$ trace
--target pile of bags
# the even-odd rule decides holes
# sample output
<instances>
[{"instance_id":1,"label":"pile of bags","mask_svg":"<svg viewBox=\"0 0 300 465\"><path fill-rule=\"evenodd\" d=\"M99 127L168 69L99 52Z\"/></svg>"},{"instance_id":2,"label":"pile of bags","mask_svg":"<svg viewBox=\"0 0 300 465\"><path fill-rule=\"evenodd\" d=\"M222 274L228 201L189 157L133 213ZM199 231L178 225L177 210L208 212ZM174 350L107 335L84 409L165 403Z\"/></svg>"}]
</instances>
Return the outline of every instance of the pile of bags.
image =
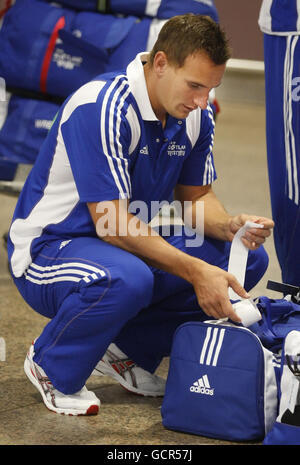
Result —
<instances>
[{"instance_id":1,"label":"pile of bags","mask_svg":"<svg viewBox=\"0 0 300 465\"><path fill-rule=\"evenodd\" d=\"M161 28L167 19L178 14L190 13L205 14L218 21L217 11L212 0L160 0L133 0L129 2L118 0L62 0L60 4L39 0L17 0L9 7L10 2L2 11L2 23L0 27L0 77L4 78L8 92L7 111L6 119L0 128L0 179L13 179L13 171L4 169L5 161L9 162L10 167L19 163L34 163L42 142L45 138L50 124L64 99L81 86L99 74L125 69L138 52L151 50Z\"/></svg>"}]
</instances>

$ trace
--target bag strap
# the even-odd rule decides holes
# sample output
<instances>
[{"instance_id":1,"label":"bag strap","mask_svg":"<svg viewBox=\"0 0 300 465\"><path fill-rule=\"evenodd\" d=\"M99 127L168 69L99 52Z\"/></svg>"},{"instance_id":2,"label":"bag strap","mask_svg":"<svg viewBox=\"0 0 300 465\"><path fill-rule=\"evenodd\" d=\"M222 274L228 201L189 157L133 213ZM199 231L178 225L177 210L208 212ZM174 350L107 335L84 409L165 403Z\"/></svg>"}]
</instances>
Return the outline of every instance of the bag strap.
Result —
<instances>
[{"instance_id":1,"label":"bag strap","mask_svg":"<svg viewBox=\"0 0 300 465\"><path fill-rule=\"evenodd\" d=\"M12 5L12 0L6 0L3 9L0 10L0 20L3 17Z\"/></svg>"},{"instance_id":2,"label":"bag strap","mask_svg":"<svg viewBox=\"0 0 300 465\"><path fill-rule=\"evenodd\" d=\"M58 36L59 32L65 25L65 17L63 16L58 19L55 25L51 34L43 61L41 69L40 80L40 90L45 93L47 93L47 78L50 65L55 46Z\"/></svg>"},{"instance_id":3,"label":"bag strap","mask_svg":"<svg viewBox=\"0 0 300 465\"><path fill-rule=\"evenodd\" d=\"M82 50L90 56L93 56L97 59L101 60L102 62L106 62L108 58L108 53L104 49L100 49L92 44L82 39L77 37L70 32L64 29L66 23L64 15L58 19L52 31L48 44L44 57L41 69L40 82L40 89L43 93L47 93L47 79L50 66L52 58L55 48L57 39L59 38L68 44L74 47L78 50Z\"/></svg>"}]
</instances>

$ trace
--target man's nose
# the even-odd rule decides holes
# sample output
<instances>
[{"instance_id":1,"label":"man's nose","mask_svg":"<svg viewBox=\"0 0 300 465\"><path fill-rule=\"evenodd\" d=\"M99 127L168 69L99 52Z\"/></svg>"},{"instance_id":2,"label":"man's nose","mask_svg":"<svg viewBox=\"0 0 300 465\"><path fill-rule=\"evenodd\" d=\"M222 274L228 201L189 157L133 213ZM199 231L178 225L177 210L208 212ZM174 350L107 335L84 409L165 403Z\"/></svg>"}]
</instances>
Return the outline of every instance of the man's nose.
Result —
<instances>
[{"instance_id":1,"label":"man's nose","mask_svg":"<svg viewBox=\"0 0 300 465\"><path fill-rule=\"evenodd\" d=\"M208 102L208 92L204 94L199 96L199 95L194 98L194 104L201 108L203 110L207 108Z\"/></svg>"}]
</instances>

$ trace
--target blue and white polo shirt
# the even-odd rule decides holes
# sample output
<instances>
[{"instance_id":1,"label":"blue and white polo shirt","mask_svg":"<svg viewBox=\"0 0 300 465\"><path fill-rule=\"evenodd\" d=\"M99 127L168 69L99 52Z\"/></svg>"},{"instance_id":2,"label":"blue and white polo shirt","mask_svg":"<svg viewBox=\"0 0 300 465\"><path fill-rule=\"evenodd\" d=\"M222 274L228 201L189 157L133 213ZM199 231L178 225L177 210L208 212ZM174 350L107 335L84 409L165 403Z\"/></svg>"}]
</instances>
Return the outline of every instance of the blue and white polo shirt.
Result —
<instances>
[{"instance_id":1,"label":"blue and white polo shirt","mask_svg":"<svg viewBox=\"0 0 300 465\"><path fill-rule=\"evenodd\" d=\"M287 35L292 33L296 34L300 34L300 0L263 0L259 16L259 24L261 31L268 34Z\"/></svg>"},{"instance_id":2,"label":"blue and white polo shirt","mask_svg":"<svg viewBox=\"0 0 300 465\"><path fill-rule=\"evenodd\" d=\"M117 199L129 199L129 203L142 200L148 206L149 220L158 213L151 208L151 201L160 202L171 199L174 187L178 183L188 185L210 185L216 178L212 152L214 133L214 123L211 109L192 111L187 118L182 120L169 116L164 129L154 113L147 92L142 61L148 57L140 53L129 65L124 73L113 73L99 77L83 86L68 98L59 111L21 193L15 210L9 234L8 253L13 273L17 278L22 275L45 242L58 239L65 240L84 235L96 236L96 231L88 210L86 203L106 201Z\"/></svg>"}]
</instances>

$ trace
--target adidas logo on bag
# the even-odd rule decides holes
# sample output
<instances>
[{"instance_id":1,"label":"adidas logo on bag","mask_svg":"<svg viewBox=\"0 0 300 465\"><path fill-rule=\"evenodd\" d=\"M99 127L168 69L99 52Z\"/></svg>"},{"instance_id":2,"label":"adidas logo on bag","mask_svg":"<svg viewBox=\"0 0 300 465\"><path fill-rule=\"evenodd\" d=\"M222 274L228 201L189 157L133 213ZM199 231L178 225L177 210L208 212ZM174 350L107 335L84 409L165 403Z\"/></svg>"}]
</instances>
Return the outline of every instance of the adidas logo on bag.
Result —
<instances>
[{"instance_id":1,"label":"adidas logo on bag","mask_svg":"<svg viewBox=\"0 0 300 465\"><path fill-rule=\"evenodd\" d=\"M190 388L190 391L193 392L201 394L209 395L213 396L214 394L214 390L215 389L211 388L207 375L204 375L195 382L193 384Z\"/></svg>"}]
</instances>

